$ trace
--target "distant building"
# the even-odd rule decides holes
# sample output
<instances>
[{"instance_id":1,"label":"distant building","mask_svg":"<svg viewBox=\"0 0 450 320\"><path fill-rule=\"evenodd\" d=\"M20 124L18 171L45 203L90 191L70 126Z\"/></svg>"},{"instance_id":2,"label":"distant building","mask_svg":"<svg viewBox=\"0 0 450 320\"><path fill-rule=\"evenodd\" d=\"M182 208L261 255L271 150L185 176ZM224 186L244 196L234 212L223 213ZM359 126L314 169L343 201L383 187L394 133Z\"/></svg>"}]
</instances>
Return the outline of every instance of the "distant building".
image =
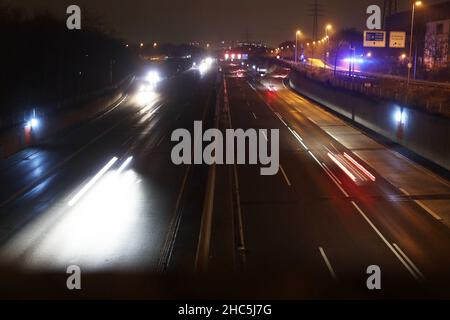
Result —
<instances>
[{"instance_id":1,"label":"distant building","mask_svg":"<svg viewBox=\"0 0 450 320\"><path fill-rule=\"evenodd\" d=\"M450 66L450 54L449 50L450 34L450 19L443 20L428 22L426 25L426 29L424 53L424 66L427 71L436 71L440 69L446 68Z\"/></svg>"},{"instance_id":2,"label":"distant building","mask_svg":"<svg viewBox=\"0 0 450 320\"><path fill-rule=\"evenodd\" d=\"M423 71L431 71L430 66L434 67L443 65L448 62L448 49L444 50L439 45L439 55L446 55L446 57L439 57L439 59L432 57L437 55L432 38L439 38L439 42L446 43L443 47L448 47L448 20L450 19L450 0L433 5L424 5L416 9L414 23L414 31L413 54L415 58L415 63L418 72ZM386 22L385 27L386 31L405 31L407 34L406 48L402 49L387 49L388 54L393 57L408 53L411 24L411 10L407 11L401 12L386 17ZM443 39L446 33L447 39Z\"/></svg>"}]
</instances>

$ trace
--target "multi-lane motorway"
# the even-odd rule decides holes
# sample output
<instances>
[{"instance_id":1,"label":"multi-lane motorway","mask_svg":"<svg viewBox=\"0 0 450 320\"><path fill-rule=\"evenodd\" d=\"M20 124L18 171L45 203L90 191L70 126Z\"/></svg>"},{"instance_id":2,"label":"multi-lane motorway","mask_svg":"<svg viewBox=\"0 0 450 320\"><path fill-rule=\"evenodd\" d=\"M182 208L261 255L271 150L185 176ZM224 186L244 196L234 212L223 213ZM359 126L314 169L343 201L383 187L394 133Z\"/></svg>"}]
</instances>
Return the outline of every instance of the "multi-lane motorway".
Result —
<instances>
[{"instance_id":1,"label":"multi-lane motorway","mask_svg":"<svg viewBox=\"0 0 450 320\"><path fill-rule=\"evenodd\" d=\"M196 297L233 297L308 298L333 297L398 297L449 296L450 228L401 190L335 136L323 129L324 123L330 128L337 127L341 120L290 90L282 72L275 72L262 78L236 65L223 64L222 72L189 70L163 82L156 91L139 91L138 82L109 112L54 139L44 146L24 150L0 163L0 259L5 276L2 293L18 286L23 275L45 272L64 276L68 265L77 265L87 273L109 273L113 278L130 274L162 275L168 277L171 288ZM173 165L170 156L172 147L171 134L178 127L192 131L194 120L202 120L205 127L256 129L278 129L280 133L280 169L275 176L260 176L260 167L253 165L218 165L213 168L205 165ZM377 266L381 272L382 291L367 290L368 266ZM152 295L171 296L163 286L151 289ZM125 294L129 288L125 280L114 287ZM191 277L200 268L212 277ZM106 293L91 286L93 295ZM203 267L198 268L203 253ZM16 290L18 297L26 291ZM142 282L136 288L147 288ZM306 114L315 114L315 120Z\"/></svg>"},{"instance_id":2,"label":"multi-lane motorway","mask_svg":"<svg viewBox=\"0 0 450 320\"><path fill-rule=\"evenodd\" d=\"M1 239L0 258L3 267L8 271L19 270L58 273L65 273L68 265L77 265L86 272L98 271L129 272L162 272L170 262L180 212L201 211L205 167L191 168L173 165L170 156L172 131L178 128L191 128L194 120L203 120L208 123L210 105L215 102L214 93L216 76L214 72L203 75L192 69L159 83L157 90L141 90L141 79L137 79L125 97L115 103L108 113L69 131L66 135L53 139L45 145L23 151L1 162L0 169L0 235Z\"/></svg>"},{"instance_id":3,"label":"multi-lane motorway","mask_svg":"<svg viewBox=\"0 0 450 320\"><path fill-rule=\"evenodd\" d=\"M434 212L412 200L357 155L364 147L349 149L338 141L339 130L334 130L334 136L322 128L337 128L345 132L346 125L339 119L312 102L305 99L290 90L282 72L275 72L263 78L258 75L244 76L238 64L225 69L225 80L232 128L280 129L280 169L278 175L270 177L260 175L258 166L237 166L236 175L229 180L232 195L238 189L239 203L232 197L233 204L229 220L229 229L234 231L234 236L227 239L235 244L234 267L256 275L270 286L283 287L288 296L306 297L317 289L319 296L332 287L338 290L348 287L365 296L370 296L366 287L367 267L375 265L381 268L385 296L402 296L427 294L435 290L448 295L448 272L450 265L450 231ZM214 257L221 261L221 251L225 246L217 239L212 239L219 251L212 250L212 264L221 271L221 263L214 264ZM353 145L363 138L367 149L377 143L361 133L362 138L354 134ZM386 164L394 175L401 161L394 159ZM437 177L428 183L436 188L444 183ZM216 228L221 238L225 238L217 222ZM379 145L383 152L391 152ZM219 214L227 215L219 209Z\"/></svg>"}]
</instances>

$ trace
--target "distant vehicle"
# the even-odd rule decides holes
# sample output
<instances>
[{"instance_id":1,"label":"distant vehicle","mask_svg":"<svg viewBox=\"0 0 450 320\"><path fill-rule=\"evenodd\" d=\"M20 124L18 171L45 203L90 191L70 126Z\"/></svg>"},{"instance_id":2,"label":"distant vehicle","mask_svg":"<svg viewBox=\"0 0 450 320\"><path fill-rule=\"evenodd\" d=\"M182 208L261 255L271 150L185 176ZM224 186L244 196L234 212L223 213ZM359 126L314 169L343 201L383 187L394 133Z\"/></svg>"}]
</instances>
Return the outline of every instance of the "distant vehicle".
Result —
<instances>
[{"instance_id":1,"label":"distant vehicle","mask_svg":"<svg viewBox=\"0 0 450 320\"><path fill-rule=\"evenodd\" d=\"M259 76L264 77L267 73L267 68L258 67L257 70L258 75L261 75Z\"/></svg>"}]
</instances>

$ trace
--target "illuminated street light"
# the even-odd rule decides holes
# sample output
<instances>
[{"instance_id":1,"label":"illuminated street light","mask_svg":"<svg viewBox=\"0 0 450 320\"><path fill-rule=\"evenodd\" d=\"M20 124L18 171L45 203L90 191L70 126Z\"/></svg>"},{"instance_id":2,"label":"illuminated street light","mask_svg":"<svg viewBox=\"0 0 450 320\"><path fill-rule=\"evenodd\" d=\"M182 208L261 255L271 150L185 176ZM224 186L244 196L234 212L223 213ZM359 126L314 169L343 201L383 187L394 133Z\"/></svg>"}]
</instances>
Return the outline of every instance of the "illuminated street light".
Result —
<instances>
[{"instance_id":1,"label":"illuminated street light","mask_svg":"<svg viewBox=\"0 0 450 320\"><path fill-rule=\"evenodd\" d=\"M410 43L408 61L408 69L407 80L406 97L408 96L411 73L411 70L413 66L412 51L413 39L414 27L414 23L415 11L416 7L420 7L422 5L422 1L415 1L412 6L411 22Z\"/></svg>"},{"instance_id":2,"label":"illuminated street light","mask_svg":"<svg viewBox=\"0 0 450 320\"><path fill-rule=\"evenodd\" d=\"M294 60L296 64L298 61L298 37L301 36L301 31L299 30L296 31L295 40L295 58Z\"/></svg>"},{"instance_id":3,"label":"illuminated street light","mask_svg":"<svg viewBox=\"0 0 450 320\"><path fill-rule=\"evenodd\" d=\"M325 38L324 43L325 41L326 45L324 49L324 69L326 68L327 56L328 49L329 43L329 37L328 32L332 30L332 26L331 24L327 24L325 28Z\"/></svg>"},{"instance_id":4,"label":"illuminated street light","mask_svg":"<svg viewBox=\"0 0 450 320\"><path fill-rule=\"evenodd\" d=\"M153 45L154 49L155 48L158 46L157 42L154 42Z\"/></svg>"}]
</instances>

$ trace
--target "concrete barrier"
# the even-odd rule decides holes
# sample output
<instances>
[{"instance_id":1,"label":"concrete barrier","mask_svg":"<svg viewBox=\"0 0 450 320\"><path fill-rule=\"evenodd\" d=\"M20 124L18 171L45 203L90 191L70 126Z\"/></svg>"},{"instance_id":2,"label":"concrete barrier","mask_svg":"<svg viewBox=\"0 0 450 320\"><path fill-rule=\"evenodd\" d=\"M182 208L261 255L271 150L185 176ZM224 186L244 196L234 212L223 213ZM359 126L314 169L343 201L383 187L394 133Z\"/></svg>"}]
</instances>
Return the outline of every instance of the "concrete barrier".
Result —
<instances>
[{"instance_id":1,"label":"concrete barrier","mask_svg":"<svg viewBox=\"0 0 450 320\"><path fill-rule=\"evenodd\" d=\"M48 139L65 131L85 121L92 119L106 111L120 101L131 84L134 78L130 78L122 83L118 88L77 106L65 109L63 112L44 116L40 119L43 124L39 129L34 132L22 125L19 125L9 129L0 134L0 159L5 158L27 147L41 143Z\"/></svg>"},{"instance_id":2,"label":"concrete barrier","mask_svg":"<svg viewBox=\"0 0 450 320\"><path fill-rule=\"evenodd\" d=\"M362 126L367 128L429 160L450 171L450 119L430 114L385 101L370 98L361 94L352 93L343 89L334 88L327 84L310 78L304 73L292 70L289 77L290 86L296 91Z\"/></svg>"}]
</instances>

